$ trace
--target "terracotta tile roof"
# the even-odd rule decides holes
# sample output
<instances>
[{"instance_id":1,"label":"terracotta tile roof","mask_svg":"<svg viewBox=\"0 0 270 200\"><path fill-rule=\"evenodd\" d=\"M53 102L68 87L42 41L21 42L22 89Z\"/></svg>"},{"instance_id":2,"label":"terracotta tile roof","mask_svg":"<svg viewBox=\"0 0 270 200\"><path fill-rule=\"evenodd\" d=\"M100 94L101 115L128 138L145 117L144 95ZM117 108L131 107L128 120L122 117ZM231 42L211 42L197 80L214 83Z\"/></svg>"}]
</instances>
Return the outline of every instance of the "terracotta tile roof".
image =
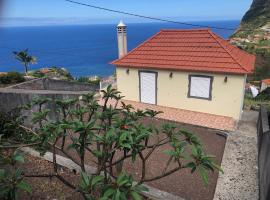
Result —
<instances>
[{"instance_id":1,"label":"terracotta tile roof","mask_svg":"<svg viewBox=\"0 0 270 200\"><path fill-rule=\"evenodd\" d=\"M270 85L270 79L266 79L262 80L262 82L268 85Z\"/></svg>"},{"instance_id":2,"label":"terracotta tile roof","mask_svg":"<svg viewBox=\"0 0 270 200\"><path fill-rule=\"evenodd\" d=\"M253 72L256 57L237 48L208 29L198 29L190 30L162 30L130 52L123 57L112 62L112 64L120 66L139 68L180 70L189 71L214 72L225 73L248 74Z\"/></svg>"}]
</instances>

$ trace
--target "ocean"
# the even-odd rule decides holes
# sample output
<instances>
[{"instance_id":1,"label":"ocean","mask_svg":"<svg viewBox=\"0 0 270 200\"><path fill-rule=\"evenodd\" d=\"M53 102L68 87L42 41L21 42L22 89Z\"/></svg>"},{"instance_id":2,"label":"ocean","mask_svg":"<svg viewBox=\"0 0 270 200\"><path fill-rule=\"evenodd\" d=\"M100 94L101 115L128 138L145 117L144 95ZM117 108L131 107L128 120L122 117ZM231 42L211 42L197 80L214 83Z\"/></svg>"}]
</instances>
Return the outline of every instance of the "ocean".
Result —
<instances>
[{"instance_id":1,"label":"ocean","mask_svg":"<svg viewBox=\"0 0 270 200\"><path fill-rule=\"evenodd\" d=\"M14 57L12 51L19 51L28 48L30 54L37 57L37 64L30 66L30 70L51 66L64 67L70 71L74 77L99 75L100 76L107 76L113 74L115 69L114 66L109 64L113 60L117 59L118 54L116 32L116 25L108 24L103 25L49 26L23 27L0 27L0 72L13 71L23 72L24 68ZM189 26L165 23L143 23L139 24L127 24L127 30L128 50L132 49L161 29L182 29L195 28ZM241 21L210 21L208 22L192 22L205 26L216 26L236 29ZM224 38L227 38L235 31L231 30L221 30L213 29L213 31Z\"/></svg>"}]
</instances>

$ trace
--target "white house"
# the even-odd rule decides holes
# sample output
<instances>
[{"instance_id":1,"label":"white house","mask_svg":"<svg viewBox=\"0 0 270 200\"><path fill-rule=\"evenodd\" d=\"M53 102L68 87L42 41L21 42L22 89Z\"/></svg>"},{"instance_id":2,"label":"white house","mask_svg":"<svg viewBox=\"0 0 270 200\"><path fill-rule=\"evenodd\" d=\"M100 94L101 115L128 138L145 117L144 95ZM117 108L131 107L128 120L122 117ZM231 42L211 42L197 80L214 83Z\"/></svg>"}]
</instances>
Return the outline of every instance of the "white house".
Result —
<instances>
[{"instance_id":1,"label":"white house","mask_svg":"<svg viewBox=\"0 0 270 200\"><path fill-rule=\"evenodd\" d=\"M117 84L117 88L124 95L126 100L130 100L139 102L164 106L231 117L238 121L241 117L246 79L247 74L253 73L255 57L239 49L217 35L209 29L169 30L162 30L147 40L131 51L127 53L127 36L126 25L122 22L117 26L119 54L119 58L111 63L116 66Z\"/></svg>"}]
</instances>

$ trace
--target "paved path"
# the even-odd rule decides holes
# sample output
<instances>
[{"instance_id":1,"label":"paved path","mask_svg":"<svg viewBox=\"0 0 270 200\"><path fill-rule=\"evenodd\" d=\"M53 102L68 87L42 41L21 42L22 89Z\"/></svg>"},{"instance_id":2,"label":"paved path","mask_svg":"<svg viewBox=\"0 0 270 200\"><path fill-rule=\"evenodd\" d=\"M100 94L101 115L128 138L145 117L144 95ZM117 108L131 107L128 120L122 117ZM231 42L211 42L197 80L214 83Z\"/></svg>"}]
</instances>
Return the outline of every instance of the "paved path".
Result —
<instances>
[{"instance_id":1,"label":"paved path","mask_svg":"<svg viewBox=\"0 0 270 200\"><path fill-rule=\"evenodd\" d=\"M222 162L222 167L224 171L224 174L220 174L217 185L214 200L258 200L258 187L257 170L258 172L257 163L257 137L256 124L258 116L258 112L252 111L244 111L243 116L238 128L235 132L230 132L228 137Z\"/></svg>"},{"instance_id":2,"label":"paved path","mask_svg":"<svg viewBox=\"0 0 270 200\"><path fill-rule=\"evenodd\" d=\"M195 125L205 127L221 130L224 130L231 131L235 130L235 121L230 117L223 116L205 113L186 110L155 105L142 103L133 101L123 100L121 100L127 104L131 104L135 109L145 110L146 109L150 109L164 112L156 116L159 118L178 122ZM113 105L116 104L112 101L108 102ZM103 102L101 99L99 102L102 106Z\"/></svg>"}]
</instances>

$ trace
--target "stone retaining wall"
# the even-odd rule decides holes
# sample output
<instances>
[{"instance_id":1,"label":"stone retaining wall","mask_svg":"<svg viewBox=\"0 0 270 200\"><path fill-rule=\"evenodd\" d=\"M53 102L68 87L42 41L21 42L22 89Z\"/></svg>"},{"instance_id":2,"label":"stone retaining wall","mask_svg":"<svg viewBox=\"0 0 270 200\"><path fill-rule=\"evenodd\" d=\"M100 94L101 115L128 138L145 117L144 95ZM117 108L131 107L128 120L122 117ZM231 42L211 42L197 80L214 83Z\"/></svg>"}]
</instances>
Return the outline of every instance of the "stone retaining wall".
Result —
<instances>
[{"instance_id":1,"label":"stone retaining wall","mask_svg":"<svg viewBox=\"0 0 270 200\"><path fill-rule=\"evenodd\" d=\"M73 81L57 80L45 78L39 78L41 79L36 79L22 83L8 87L10 89L18 89L37 90L48 90L67 91L94 91L99 89L99 86L97 85L82 83Z\"/></svg>"},{"instance_id":2,"label":"stone retaining wall","mask_svg":"<svg viewBox=\"0 0 270 200\"><path fill-rule=\"evenodd\" d=\"M99 86L88 85L90 84L79 83L66 81L55 80L49 79L36 79L22 83L5 88L0 89L0 111L7 112L19 106L21 106L31 102L34 98L38 97L43 98L51 98L52 100L59 99L66 99L77 98L83 94L88 94L86 93L97 91ZM55 112L55 105L52 103L47 106ZM49 119L54 119L56 115L53 111Z\"/></svg>"},{"instance_id":3,"label":"stone retaining wall","mask_svg":"<svg viewBox=\"0 0 270 200\"><path fill-rule=\"evenodd\" d=\"M269 200L270 198L270 131L268 115L267 109L263 107L261 107L257 126L258 136L258 156L259 176L259 195L260 200Z\"/></svg>"}]
</instances>

